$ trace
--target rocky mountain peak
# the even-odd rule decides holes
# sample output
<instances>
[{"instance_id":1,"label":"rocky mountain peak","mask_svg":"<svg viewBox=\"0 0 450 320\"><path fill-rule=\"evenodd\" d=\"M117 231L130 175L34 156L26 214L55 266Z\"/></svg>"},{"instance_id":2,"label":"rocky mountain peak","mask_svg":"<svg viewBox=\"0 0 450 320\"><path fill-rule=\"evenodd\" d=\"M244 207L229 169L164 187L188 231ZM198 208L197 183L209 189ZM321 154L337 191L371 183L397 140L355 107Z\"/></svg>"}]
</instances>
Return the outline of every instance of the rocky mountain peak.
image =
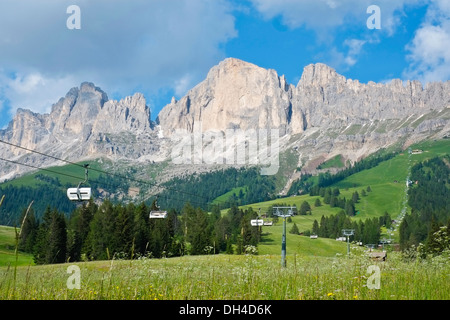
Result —
<instances>
[{"instance_id":1,"label":"rocky mountain peak","mask_svg":"<svg viewBox=\"0 0 450 320\"><path fill-rule=\"evenodd\" d=\"M192 131L196 123L201 125L203 131L212 130L270 128L282 127L285 132L288 121L291 88L286 85L285 79L278 76L275 70L268 70L235 58L228 58L211 69L205 80L189 91L186 96L177 101L173 98L171 103L164 107L159 114L157 120L168 137L175 129L184 129Z\"/></svg>"},{"instance_id":2,"label":"rocky mountain peak","mask_svg":"<svg viewBox=\"0 0 450 320\"><path fill-rule=\"evenodd\" d=\"M325 86L331 82L338 81L345 81L345 77L337 73L336 70L323 63L318 63L314 64L311 64L305 67L303 71L302 76L297 86L297 87L306 86Z\"/></svg>"},{"instance_id":3,"label":"rocky mountain peak","mask_svg":"<svg viewBox=\"0 0 450 320\"><path fill-rule=\"evenodd\" d=\"M146 101L144 95L140 93L136 93L132 96L126 97L119 101L114 100L110 100L105 103L103 108L96 119L93 129L93 133L97 134L100 133L107 133L114 132L112 133L127 132L142 133L152 129L150 108L146 105Z\"/></svg>"},{"instance_id":4,"label":"rocky mountain peak","mask_svg":"<svg viewBox=\"0 0 450 320\"><path fill-rule=\"evenodd\" d=\"M84 82L78 87L71 88L66 95L53 105L50 114L38 114L25 109L19 109L6 130L0 130L0 137L14 144L32 149L47 150L63 149L66 153L87 154L96 148L88 145L95 144L96 139L104 134L119 135L124 132L134 134L152 133L152 125L150 115L150 109L146 104L145 97L140 93L136 93L132 96L126 97L119 101L109 100L107 94L90 82ZM13 148L4 151L17 155L21 153L20 149Z\"/></svg>"}]
</instances>

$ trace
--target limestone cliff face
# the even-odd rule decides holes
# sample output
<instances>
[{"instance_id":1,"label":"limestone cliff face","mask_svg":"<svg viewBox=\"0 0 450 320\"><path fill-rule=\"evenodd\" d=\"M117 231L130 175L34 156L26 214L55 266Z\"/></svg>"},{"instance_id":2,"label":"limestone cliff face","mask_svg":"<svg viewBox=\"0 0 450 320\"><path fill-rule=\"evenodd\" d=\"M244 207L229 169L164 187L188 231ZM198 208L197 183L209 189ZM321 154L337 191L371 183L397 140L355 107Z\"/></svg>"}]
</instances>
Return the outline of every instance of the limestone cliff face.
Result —
<instances>
[{"instance_id":1,"label":"limestone cliff face","mask_svg":"<svg viewBox=\"0 0 450 320\"><path fill-rule=\"evenodd\" d=\"M0 137L8 142L32 149L42 141L43 141L48 133L45 125L47 116L34 113L28 110L18 109L16 114L3 134L0 130ZM24 153L22 150L16 148L11 150L12 154ZM3 144L0 148L8 149Z\"/></svg>"},{"instance_id":2,"label":"limestone cliff face","mask_svg":"<svg viewBox=\"0 0 450 320\"><path fill-rule=\"evenodd\" d=\"M405 119L409 117L418 117L433 111L445 109L450 103L450 81L443 83L430 83L423 88L419 81L407 81L404 85L400 79L384 84L370 82L364 85L357 80L347 79L325 64L312 64L305 67L301 78L297 86L289 85L283 75L279 77L274 70L267 70L237 59L229 58L211 69L206 79L190 91L177 102L174 98L160 113L157 120L167 136L177 128L192 131L195 123L201 123L203 131L236 128L244 129L253 128L278 128L283 135L302 133L311 128L344 128L350 125L359 125L370 124L376 121Z\"/></svg>"},{"instance_id":3,"label":"limestone cliff face","mask_svg":"<svg viewBox=\"0 0 450 320\"><path fill-rule=\"evenodd\" d=\"M290 121L292 86L288 85L284 77L279 77L274 70L267 70L246 62L232 58L228 58L210 70L205 80L191 90L181 99L177 102L175 99L160 112L157 120L163 129L165 135L169 136L174 129L184 129L192 131L196 123L201 123L203 131L213 130L240 129L244 130L259 128L280 128L285 133Z\"/></svg>"},{"instance_id":4,"label":"limestone cliff face","mask_svg":"<svg viewBox=\"0 0 450 320\"><path fill-rule=\"evenodd\" d=\"M72 88L66 95L53 105L50 113L42 115L34 113L28 110L19 109L16 115L5 130L0 130L0 138L13 144L70 160L78 161L82 158L101 156L129 156L133 158L137 154L154 151L155 147L150 143L142 143L143 147L133 146L129 142L147 138L153 135L150 111L142 94L138 93L119 101L109 100L105 92L91 83L85 82L78 87ZM24 150L2 144L0 150L0 156L7 158L24 156ZM39 157L35 154L31 154L22 161L40 167L55 161L51 158ZM26 167L17 170L22 172Z\"/></svg>"},{"instance_id":5,"label":"limestone cliff face","mask_svg":"<svg viewBox=\"0 0 450 320\"><path fill-rule=\"evenodd\" d=\"M140 93L137 93L132 96L127 97L119 101L111 100L107 101L103 106L95 120L93 127L93 133L124 132L143 133L151 130L152 125L150 119L150 110L146 103L144 96Z\"/></svg>"},{"instance_id":6,"label":"limestone cliff face","mask_svg":"<svg viewBox=\"0 0 450 320\"><path fill-rule=\"evenodd\" d=\"M72 88L65 97L60 99L52 108L51 112L46 118L46 126L50 134L64 136L73 135L82 141L87 141L91 136L100 133L141 132L145 132L151 129L150 110L146 103L144 96L140 92L119 101L109 100L106 94L100 88L96 87L91 83L82 83L80 88Z\"/></svg>"},{"instance_id":7,"label":"limestone cliff face","mask_svg":"<svg viewBox=\"0 0 450 320\"><path fill-rule=\"evenodd\" d=\"M402 119L412 116L419 116L435 110L445 109L450 103L450 81L443 83L430 83L424 89L419 81L407 81L404 86L401 80L397 79L387 84L379 84L372 82L363 84L356 80L348 79L338 74L328 66L321 64L307 66L295 90L293 105L293 132L298 132L309 127L319 127L332 120L340 125L361 124L384 120L397 119Z\"/></svg>"}]
</instances>

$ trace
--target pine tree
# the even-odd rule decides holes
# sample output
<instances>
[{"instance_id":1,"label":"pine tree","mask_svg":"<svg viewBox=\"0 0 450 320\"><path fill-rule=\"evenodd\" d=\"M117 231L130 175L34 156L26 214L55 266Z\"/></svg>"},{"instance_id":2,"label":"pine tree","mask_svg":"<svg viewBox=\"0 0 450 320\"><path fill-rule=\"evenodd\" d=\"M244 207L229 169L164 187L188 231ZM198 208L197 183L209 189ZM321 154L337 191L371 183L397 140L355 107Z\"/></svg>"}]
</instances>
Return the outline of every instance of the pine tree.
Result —
<instances>
[{"instance_id":1,"label":"pine tree","mask_svg":"<svg viewBox=\"0 0 450 320\"><path fill-rule=\"evenodd\" d=\"M140 205L135 208L133 226L134 224L133 233L133 243L134 245L132 251L137 254L146 255L149 243L149 214L150 210L145 203L141 203Z\"/></svg>"},{"instance_id":2,"label":"pine tree","mask_svg":"<svg viewBox=\"0 0 450 320\"><path fill-rule=\"evenodd\" d=\"M82 254L88 252L87 245L87 239L90 229L90 223L98 208L92 198L89 202L85 203L80 207L75 210L72 214L68 223L67 230L68 235L67 254L70 261L80 261Z\"/></svg>"},{"instance_id":3,"label":"pine tree","mask_svg":"<svg viewBox=\"0 0 450 320\"><path fill-rule=\"evenodd\" d=\"M332 195L328 192L326 192L330 189L328 188L326 188L326 190L324 194L324 203L326 204L330 204L331 196Z\"/></svg>"},{"instance_id":4,"label":"pine tree","mask_svg":"<svg viewBox=\"0 0 450 320\"><path fill-rule=\"evenodd\" d=\"M195 210L195 220L193 220L188 230L188 237L190 241L191 247L191 255L200 255L205 253L204 249L211 245L210 236L208 225L208 220L207 213L200 209Z\"/></svg>"},{"instance_id":5,"label":"pine tree","mask_svg":"<svg viewBox=\"0 0 450 320\"><path fill-rule=\"evenodd\" d=\"M356 190L352 195L352 199L353 203L358 203L359 199L360 199L359 196L358 192Z\"/></svg>"},{"instance_id":6,"label":"pine tree","mask_svg":"<svg viewBox=\"0 0 450 320\"><path fill-rule=\"evenodd\" d=\"M34 246L34 252L33 256L35 264L43 264L47 263L47 245L49 241L49 237L48 237L50 226L52 222L52 213L50 207L47 207L44 213L42 218L42 222L39 226L36 239L36 242Z\"/></svg>"},{"instance_id":7,"label":"pine tree","mask_svg":"<svg viewBox=\"0 0 450 320\"><path fill-rule=\"evenodd\" d=\"M122 207L121 204L114 209L118 211L116 224L115 227L115 236L117 240L117 246L116 250L125 254L131 257L132 253L133 240L134 218L134 205L131 204L126 207Z\"/></svg>"},{"instance_id":8,"label":"pine tree","mask_svg":"<svg viewBox=\"0 0 450 320\"><path fill-rule=\"evenodd\" d=\"M242 237L243 236L239 235L237 236L236 245L236 254L241 255L243 253L244 249Z\"/></svg>"},{"instance_id":9,"label":"pine tree","mask_svg":"<svg viewBox=\"0 0 450 320\"><path fill-rule=\"evenodd\" d=\"M231 239L228 239L226 242L226 251L225 249L226 254L233 254L234 252L234 251Z\"/></svg>"},{"instance_id":10,"label":"pine tree","mask_svg":"<svg viewBox=\"0 0 450 320\"><path fill-rule=\"evenodd\" d=\"M328 221L328 217L326 217L322 215L321 219L320 224L318 235L318 236L323 237L327 237L329 236L327 227Z\"/></svg>"},{"instance_id":11,"label":"pine tree","mask_svg":"<svg viewBox=\"0 0 450 320\"><path fill-rule=\"evenodd\" d=\"M61 263L65 262L66 258L67 246L67 236L66 223L64 215L55 210L52 213L52 222L50 227L48 239L49 239L48 250L47 263Z\"/></svg>"},{"instance_id":12,"label":"pine tree","mask_svg":"<svg viewBox=\"0 0 450 320\"><path fill-rule=\"evenodd\" d=\"M375 244L379 242L380 237L381 233L378 219L374 218L373 219L369 219L365 220L363 233L362 237L363 241L363 243L370 244Z\"/></svg>"},{"instance_id":13,"label":"pine tree","mask_svg":"<svg viewBox=\"0 0 450 320\"><path fill-rule=\"evenodd\" d=\"M317 220L315 219L313 223L312 232L312 234L318 235L320 231L319 230L319 225Z\"/></svg>"},{"instance_id":14,"label":"pine tree","mask_svg":"<svg viewBox=\"0 0 450 320\"><path fill-rule=\"evenodd\" d=\"M329 204L331 208L332 206L332 208L337 206L338 202L338 198L337 200L336 196L332 195L330 198L330 202Z\"/></svg>"},{"instance_id":15,"label":"pine tree","mask_svg":"<svg viewBox=\"0 0 450 320\"><path fill-rule=\"evenodd\" d=\"M295 222L294 223L290 231L289 232L289 233L299 235L300 233L298 228Z\"/></svg>"},{"instance_id":16,"label":"pine tree","mask_svg":"<svg viewBox=\"0 0 450 320\"><path fill-rule=\"evenodd\" d=\"M307 201L303 201L300 208L300 215L304 215L308 214L308 211L311 215L311 208L308 202Z\"/></svg>"},{"instance_id":17,"label":"pine tree","mask_svg":"<svg viewBox=\"0 0 450 320\"><path fill-rule=\"evenodd\" d=\"M100 260L112 259L117 249L119 241L116 234L117 212L110 201L106 200L98 209L90 225L90 231L88 237L88 242L90 254L93 259Z\"/></svg>"},{"instance_id":18,"label":"pine tree","mask_svg":"<svg viewBox=\"0 0 450 320\"><path fill-rule=\"evenodd\" d=\"M409 221L409 215L406 215L403 220L399 227L399 237L400 249L403 250L404 250L409 247L409 241L411 232L410 232L409 228L409 224L408 219Z\"/></svg>"},{"instance_id":19,"label":"pine tree","mask_svg":"<svg viewBox=\"0 0 450 320\"><path fill-rule=\"evenodd\" d=\"M216 243L216 248L217 246L220 251L226 251L231 238L231 231L230 220L227 214L219 219L215 225L214 230L214 236Z\"/></svg>"},{"instance_id":20,"label":"pine tree","mask_svg":"<svg viewBox=\"0 0 450 320\"><path fill-rule=\"evenodd\" d=\"M426 251L433 255L441 254L445 250L450 250L450 234L447 226L443 226L433 221L431 225L429 234L428 235L427 240L425 245Z\"/></svg>"},{"instance_id":21,"label":"pine tree","mask_svg":"<svg viewBox=\"0 0 450 320\"><path fill-rule=\"evenodd\" d=\"M354 216L355 214L355 209L354 204L352 200L347 200L345 204L345 211L348 216Z\"/></svg>"},{"instance_id":22,"label":"pine tree","mask_svg":"<svg viewBox=\"0 0 450 320\"><path fill-rule=\"evenodd\" d=\"M333 189L332 194L333 195L336 197L340 195L340 192L339 187L338 189L337 187Z\"/></svg>"},{"instance_id":23,"label":"pine tree","mask_svg":"<svg viewBox=\"0 0 450 320\"><path fill-rule=\"evenodd\" d=\"M317 207L321 206L321 203L320 198L316 198L314 206Z\"/></svg>"},{"instance_id":24,"label":"pine tree","mask_svg":"<svg viewBox=\"0 0 450 320\"><path fill-rule=\"evenodd\" d=\"M47 207L44 213L42 225L40 224L37 234L36 243L34 247L34 260L36 264L45 264L60 263L64 262L66 258L67 242L67 235L66 224L64 215Z\"/></svg>"},{"instance_id":25,"label":"pine tree","mask_svg":"<svg viewBox=\"0 0 450 320\"><path fill-rule=\"evenodd\" d=\"M38 232L39 224L35 217L34 210L35 209L31 208L26 218L23 222L23 225L20 232L20 237L18 246L19 250L29 253L33 253L33 248L36 241L37 234ZM21 222L25 217L27 209L24 209L22 213Z\"/></svg>"}]
</instances>

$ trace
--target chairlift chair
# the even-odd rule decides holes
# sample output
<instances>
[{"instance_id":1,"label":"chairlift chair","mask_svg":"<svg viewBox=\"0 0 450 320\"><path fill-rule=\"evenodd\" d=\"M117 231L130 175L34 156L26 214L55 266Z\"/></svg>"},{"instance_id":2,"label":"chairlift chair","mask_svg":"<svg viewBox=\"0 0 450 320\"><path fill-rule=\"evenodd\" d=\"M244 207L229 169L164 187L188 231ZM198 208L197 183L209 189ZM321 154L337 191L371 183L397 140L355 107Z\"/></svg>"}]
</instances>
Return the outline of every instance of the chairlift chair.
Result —
<instances>
[{"instance_id":1,"label":"chairlift chair","mask_svg":"<svg viewBox=\"0 0 450 320\"><path fill-rule=\"evenodd\" d=\"M91 197L92 193L91 188L86 187L84 188L80 188L81 185L87 182L88 178L88 168L89 164L85 164L84 166L85 170L85 180L79 183L77 187L78 188L69 188L67 191L67 195L70 201L89 201Z\"/></svg>"},{"instance_id":2,"label":"chairlift chair","mask_svg":"<svg viewBox=\"0 0 450 320\"><path fill-rule=\"evenodd\" d=\"M158 210L151 210L149 216L150 219L163 219L167 217L167 211L159 210L160 208L159 207L157 204L157 200L156 198L155 204L158 209Z\"/></svg>"},{"instance_id":3,"label":"chairlift chair","mask_svg":"<svg viewBox=\"0 0 450 320\"><path fill-rule=\"evenodd\" d=\"M265 221L260 218L261 214L261 208L259 208L259 211L257 219L253 219L249 222L251 222L251 226L263 226Z\"/></svg>"}]
</instances>

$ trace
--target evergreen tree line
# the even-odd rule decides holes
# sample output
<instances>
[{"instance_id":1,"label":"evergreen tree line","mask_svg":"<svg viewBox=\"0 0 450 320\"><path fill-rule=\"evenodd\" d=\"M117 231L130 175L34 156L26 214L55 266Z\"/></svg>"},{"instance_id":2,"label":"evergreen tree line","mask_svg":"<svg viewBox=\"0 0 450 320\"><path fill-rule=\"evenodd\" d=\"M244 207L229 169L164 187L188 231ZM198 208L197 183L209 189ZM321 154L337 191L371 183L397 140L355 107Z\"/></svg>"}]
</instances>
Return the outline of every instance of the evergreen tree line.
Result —
<instances>
[{"instance_id":1,"label":"evergreen tree line","mask_svg":"<svg viewBox=\"0 0 450 320\"><path fill-rule=\"evenodd\" d=\"M40 215L36 218L42 218L42 213L46 210L47 206L51 206L53 208L58 208L58 210L67 214L71 212L76 208L75 204L68 199L65 190L61 185L57 179L53 179L51 184L41 184L37 187L17 186L9 185L5 187L0 187L0 195L6 195L5 199L0 209L0 225L15 226L21 226L20 212L34 200L33 207ZM50 177L43 175L36 178L40 180L48 182Z\"/></svg>"},{"instance_id":2,"label":"evergreen tree line","mask_svg":"<svg viewBox=\"0 0 450 320\"><path fill-rule=\"evenodd\" d=\"M289 195L300 194L304 194L310 192L310 189L314 187L321 187L323 188L328 187L352 175L361 171L369 169L375 167L382 162L386 161L394 157L398 154L394 152L387 153L382 149L374 155L361 160L335 174L331 174L330 172L320 173L318 176L318 180L316 183L311 179L313 175L309 174L302 175L302 177L294 182L293 183L288 193Z\"/></svg>"},{"instance_id":3,"label":"evergreen tree line","mask_svg":"<svg viewBox=\"0 0 450 320\"><path fill-rule=\"evenodd\" d=\"M190 201L204 210L209 210L213 201L218 197L238 187L242 187L245 189L237 194L233 195L227 200L218 204L220 208L229 208L233 205L242 205L270 200L274 198L275 186L275 176L262 176L258 168L229 168L227 169L185 177L175 178L163 184L165 190L160 193L158 202L165 208L174 208L180 211L184 204Z\"/></svg>"},{"instance_id":4,"label":"evergreen tree line","mask_svg":"<svg viewBox=\"0 0 450 320\"><path fill-rule=\"evenodd\" d=\"M323 203L330 205L330 207L337 207L343 209L345 213L349 216L354 216L356 213L355 204L359 202L360 198L360 194L356 191L353 192L351 200L344 197L339 197L340 193L339 188L335 187L320 187L317 185L310 189L310 196L319 196L323 198ZM366 196L368 192L372 192L370 186L365 189L361 189L361 195ZM322 202L316 202L316 206L320 206Z\"/></svg>"},{"instance_id":5,"label":"evergreen tree line","mask_svg":"<svg viewBox=\"0 0 450 320\"><path fill-rule=\"evenodd\" d=\"M129 204L125 206L107 200L97 206L92 200L75 209L68 219L62 213L55 209L46 208L41 219L36 219L35 210L31 209L24 221L19 242L19 250L32 253L36 264L45 264L91 260L101 260L117 258L135 259L143 256L157 258L187 255L212 254L221 252L242 254L247 245L257 246L261 236L260 229L251 226L250 220L258 215L251 209L243 211L234 206L223 217L217 206L210 214L187 203L179 213L173 209L169 211L166 219L149 219L149 211L156 209L155 201L150 207L143 202L139 205Z\"/></svg>"},{"instance_id":6,"label":"evergreen tree line","mask_svg":"<svg viewBox=\"0 0 450 320\"><path fill-rule=\"evenodd\" d=\"M446 249L450 249L450 209L450 155L441 158L437 157L431 159L414 165L411 169L410 180L413 182L408 191L408 203L411 208L411 213L406 215L399 227L400 237L400 248L404 250L413 246L423 245L425 252L436 254L441 252Z\"/></svg>"},{"instance_id":7,"label":"evergreen tree line","mask_svg":"<svg viewBox=\"0 0 450 320\"><path fill-rule=\"evenodd\" d=\"M165 190L161 193L158 202L165 208L174 208L179 211L183 208L184 204L190 201L196 206L200 207L204 210L211 210L211 204L214 199L237 187L245 187L243 191L230 197L226 202L218 204L223 208L229 208L234 204L239 205L255 203L272 199L275 188L275 181L273 176L261 176L256 168L244 169L230 169L207 173L186 178L176 178L164 184ZM0 187L0 195L5 194L7 196L0 210L0 225L17 226L21 224L20 213L32 200L35 211L37 220L42 218L47 206L54 208L68 216L76 208L75 204L68 199L66 193L66 189L77 186L67 183L63 184L58 177L52 177L45 174L37 174L33 177L37 182L37 186L21 186L9 185L5 187ZM111 196L121 191L125 200L127 191L130 185L127 180L117 176L109 175L100 175L96 178L89 180L86 186L91 187L94 199L99 197L99 190L114 203L119 202ZM139 186L144 191L146 186ZM128 171L134 172L131 167Z\"/></svg>"},{"instance_id":8,"label":"evergreen tree line","mask_svg":"<svg viewBox=\"0 0 450 320\"><path fill-rule=\"evenodd\" d=\"M351 238L351 241L356 241L361 242L364 244L378 244L380 239L381 231L381 226L390 227L391 221L391 217L387 212L382 216L378 218L370 218L360 222L352 221L351 219L342 209L337 215L325 216L321 216L320 223L316 220L314 220L311 233L325 238L337 238L343 236L342 231L344 229L354 229L354 234Z\"/></svg>"},{"instance_id":9,"label":"evergreen tree line","mask_svg":"<svg viewBox=\"0 0 450 320\"><path fill-rule=\"evenodd\" d=\"M332 185L356 173L369 169L376 167L380 163L391 159L397 155L397 153L393 152L383 154L384 150L381 150L375 154L355 163L349 167L335 174L331 174L328 172L319 174L317 186L322 187L327 187Z\"/></svg>"}]
</instances>

